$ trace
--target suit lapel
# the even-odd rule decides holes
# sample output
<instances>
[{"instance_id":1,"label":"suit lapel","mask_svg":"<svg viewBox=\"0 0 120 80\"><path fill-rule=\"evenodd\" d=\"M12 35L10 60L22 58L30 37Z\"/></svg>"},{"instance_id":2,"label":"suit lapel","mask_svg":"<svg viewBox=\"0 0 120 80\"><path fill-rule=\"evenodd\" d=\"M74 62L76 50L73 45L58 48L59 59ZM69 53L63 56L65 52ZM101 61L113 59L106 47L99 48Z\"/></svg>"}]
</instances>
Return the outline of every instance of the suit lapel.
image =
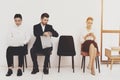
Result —
<instances>
[{"instance_id":1,"label":"suit lapel","mask_svg":"<svg viewBox=\"0 0 120 80\"><path fill-rule=\"evenodd\" d=\"M47 30L47 26L46 24L44 32L48 31Z\"/></svg>"},{"instance_id":2,"label":"suit lapel","mask_svg":"<svg viewBox=\"0 0 120 80\"><path fill-rule=\"evenodd\" d=\"M40 23L40 29L42 33L44 32Z\"/></svg>"}]
</instances>

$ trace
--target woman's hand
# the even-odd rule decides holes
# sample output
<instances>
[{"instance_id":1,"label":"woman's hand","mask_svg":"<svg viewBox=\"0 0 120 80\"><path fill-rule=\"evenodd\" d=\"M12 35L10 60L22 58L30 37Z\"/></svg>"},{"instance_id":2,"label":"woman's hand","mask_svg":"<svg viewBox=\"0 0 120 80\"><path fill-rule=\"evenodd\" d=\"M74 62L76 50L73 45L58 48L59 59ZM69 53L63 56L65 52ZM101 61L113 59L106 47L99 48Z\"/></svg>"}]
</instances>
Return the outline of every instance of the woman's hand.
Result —
<instances>
[{"instance_id":1,"label":"woman's hand","mask_svg":"<svg viewBox=\"0 0 120 80\"><path fill-rule=\"evenodd\" d=\"M88 35L93 37L93 40L97 39L96 38L94 34L92 33L88 33L90 34Z\"/></svg>"},{"instance_id":2,"label":"woman's hand","mask_svg":"<svg viewBox=\"0 0 120 80\"><path fill-rule=\"evenodd\" d=\"M93 39L94 41L96 38L94 34L92 33L87 34L84 38L85 41L86 39L86 38L90 36L94 38Z\"/></svg>"}]
</instances>

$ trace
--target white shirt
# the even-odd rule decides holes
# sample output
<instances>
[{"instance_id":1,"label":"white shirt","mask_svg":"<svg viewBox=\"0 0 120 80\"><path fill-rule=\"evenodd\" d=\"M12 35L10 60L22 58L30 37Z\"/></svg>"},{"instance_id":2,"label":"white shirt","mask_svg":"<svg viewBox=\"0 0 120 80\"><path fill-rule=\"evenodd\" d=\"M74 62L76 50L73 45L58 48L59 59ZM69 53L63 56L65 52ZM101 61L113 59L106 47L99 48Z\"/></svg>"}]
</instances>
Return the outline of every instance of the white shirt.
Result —
<instances>
[{"instance_id":1,"label":"white shirt","mask_svg":"<svg viewBox=\"0 0 120 80\"><path fill-rule=\"evenodd\" d=\"M18 26L15 25L15 26L10 27L7 39L8 45L9 46L15 47L22 46L23 46L28 43L30 39L30 35L25 29L22 25L18 27Z\"/></svg>"},{"instance_id":2,"label":"white shirt","mask_svg":"<svg viewBox=\"0 0 120 80\"><path fill-rule=\"evenodd\" d=\"M94 29L92 27L91 30L88 31L85 26L84 29L82 31L82 40L81 38L82 42L81 40L82 43L85 41L84 38L87 34L92 33L95 35L96 35ZM87 39L85 40L93 40L95 39L91 36L89 36L85 38Z\"/></svg>"},{"instance_id":3,"label":"white shirt","mask_svg":"<svg viewBox=\"0 0 120 80\"><path fill-rule=\"evenodd\" d=\"M45 25L44 25L41 23L42 29L44 33L45 30Z\"/></svg>"}]
</instances>

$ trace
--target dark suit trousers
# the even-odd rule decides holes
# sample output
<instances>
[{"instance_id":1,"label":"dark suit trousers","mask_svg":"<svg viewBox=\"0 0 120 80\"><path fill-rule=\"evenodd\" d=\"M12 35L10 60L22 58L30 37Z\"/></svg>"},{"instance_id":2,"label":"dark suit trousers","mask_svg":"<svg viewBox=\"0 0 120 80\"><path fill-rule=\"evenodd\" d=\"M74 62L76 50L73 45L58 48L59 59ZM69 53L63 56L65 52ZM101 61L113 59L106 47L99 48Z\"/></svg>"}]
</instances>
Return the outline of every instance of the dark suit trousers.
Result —
<instances>
[{"instance_id":1,"label":"dark suit trousers","mask_svg":"<svg viewBox=\"0 0 120 80\"><path fill-rule=\"evenodd\" d=\"M33 67L34 69L38 68L37 55L41 54L44 55L45 55L44 66L42 67L47 68L48 68L48 63L50 59L50 55L52 50L52 47L44 49L38 49L34 47L32 49L31 47L30 53L31 51L31 56L33 63Z\"/></svg>"},{"instance_id":2,"label":"dark suit trousers","mask_svg":"<svg viewBox=\"0 0 120 80\"><path fill-rule=\"evenodd\" d=\"M19 60L18 65L20 67L22 67L24 56L26 53L26 47L24 46L22 47L8 47L7 49L6 56L8 67L12 67L13 65L13 57L14 55L18 56L18 62Z\"/></svg>"}]
</instances>

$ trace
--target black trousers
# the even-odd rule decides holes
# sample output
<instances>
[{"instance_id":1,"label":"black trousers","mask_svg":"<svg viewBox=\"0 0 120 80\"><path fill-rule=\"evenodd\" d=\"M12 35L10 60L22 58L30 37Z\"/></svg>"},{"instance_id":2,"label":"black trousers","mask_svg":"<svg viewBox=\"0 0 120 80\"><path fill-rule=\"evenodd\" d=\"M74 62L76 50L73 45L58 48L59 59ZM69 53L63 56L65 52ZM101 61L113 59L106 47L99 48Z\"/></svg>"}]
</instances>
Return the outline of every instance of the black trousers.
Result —
<instances>
[{"instance_id":1,"label":"black trousers","mask_svg":"<svg viewBox=\"0 0 120 80\"><path fill-rule=\"evenodd\" d=\"M38 49L34 47L32 49L31 47L30 53L31 51L31 56L33 63L33 67L34 69L38 68L37 55L41 54L44 55L45 55L44 66L42 67L47 68L48 68L48 64L50 59L50 55L52 50L52 47L44 49L40 49L36 50Z\"/></svg>"},{"instance_id":2,"label":"black trousers","mask_svg":"<svg viewBox=\"0 0 120 80\"><path fill-rule=\"evenodd\" d=\"M14 55L18 56L18 66L21 67L22 67L24 59L24 55L28 54L27 53L27 47L25 46L22 46L18 47L8 47L7 50L6 55L7 63L8 67L12 67L13 65L13 57Z\"/></svg>"}]
</instances>

